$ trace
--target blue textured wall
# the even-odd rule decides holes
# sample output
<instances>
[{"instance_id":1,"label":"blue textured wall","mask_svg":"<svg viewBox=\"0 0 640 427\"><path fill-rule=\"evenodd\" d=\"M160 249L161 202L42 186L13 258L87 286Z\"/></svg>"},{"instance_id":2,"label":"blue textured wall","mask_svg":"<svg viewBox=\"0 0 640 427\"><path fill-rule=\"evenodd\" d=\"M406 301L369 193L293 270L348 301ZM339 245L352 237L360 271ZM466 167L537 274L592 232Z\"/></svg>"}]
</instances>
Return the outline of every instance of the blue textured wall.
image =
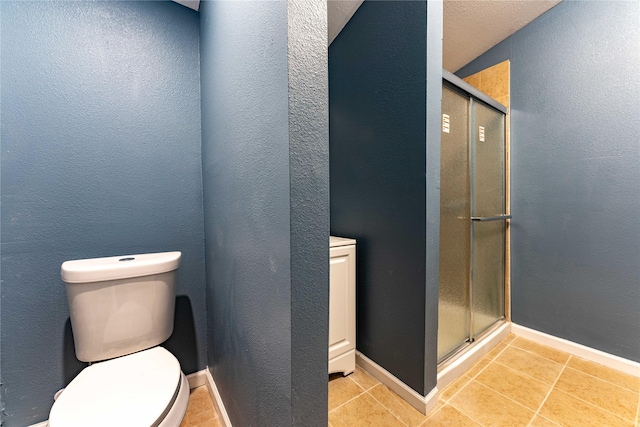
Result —
<instances>
[{"instance_id":1,"label":"blue textured wall","mask_svg":"<svg viewBox=\"0 0 640 427\"><path fill-rule=\"evenodd\" d=\"M356 238L358 242L357 259L357 349L383 367L419 393L425 392L426 226L426 123L427 11L426 2L387 2L365 1L331 45L329 51L330 113L331 227L332 235Z\"/></svg>"},{"instance_id":2,"label":"blue textured wall","mask_svg":"<svg viewBox=\"0 0 640 427\"><path fill-rule=\"evenodd\" d=\"M584 2L564 1L457 73L465 76L506 59L511 59L511 95L512 253L512 308L513 322L629 359L640 361L640 224L638 216L640 208L640 81L637 76L640 65L640 2Z\"/></svg>"},{"instance_id":3,"label":"blue textured wall","mask_svg":"<svg viewBox=\"0 0 640 427\"><path fill-rule=\"evenodd\" d=\"M328 319L328 171L326 45L326 12L323 0L287 2L205 2L201 5L202 155L207 268L207 302L209 317L208 363L233 425L248 426L327 425L326 390Z\"/></svg>"},{"instance_id":4,"label":"blue textured wall","mask_svg":"<svg viewBox=\"0 0 640 427\"><path fill-rule=\"evenodd\" d=\"M182 250L184 259L179 271L176 331L166 346L178 356L186 373L204 368L206 344L205 279L200 149L199 22L197 13L171 2L2 2L1 138L2 170L1 206L2 294L2 400L6 405L6 426L24 426L47 419L54 393L82 369L74 354L68 323L66 291L59 272L63 260L154 251Z\"/></svg>"},{"instance_id":5,"label":"blue textured wall","mask_svg":"<svg viewBox=\"0 0 640 427\"><path fill-rule=\"evenodd\" d=\"M327 4L325 0L289 0L288 4L289 124L289 155L291 246L291 310L292 406L291 425L303 427L314 425L321 426L327 425L327 391L329 292L329 171Z\"/></svg>"}]
</instances>

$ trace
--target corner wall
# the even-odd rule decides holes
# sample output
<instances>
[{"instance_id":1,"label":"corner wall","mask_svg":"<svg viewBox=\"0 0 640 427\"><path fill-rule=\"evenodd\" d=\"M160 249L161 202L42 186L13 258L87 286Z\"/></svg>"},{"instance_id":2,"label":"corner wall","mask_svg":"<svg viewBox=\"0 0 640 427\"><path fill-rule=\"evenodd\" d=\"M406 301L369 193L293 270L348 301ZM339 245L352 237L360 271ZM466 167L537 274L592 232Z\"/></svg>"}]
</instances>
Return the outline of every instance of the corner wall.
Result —
<instances>
[{"instance_id":1,"label":"corner wall","mask_svg":"<svg viewBox=\"0 0 640 427\"><path fill-rule=\"evenodd\" d=\"M297 0L285 2L202 2L201 7L202 148L207 271L208 343L208 364L232 423L241 426L299 426L326 425L329 254L326 5L322 0Z\"/></svg>"},{"instance_id":2,"label":"corner wall","mask_svg":"<svg viewBox=\"0 0 640 427\"><path fill-rule=\"evenodd\" d=\"M425 323L425 361L424 390L426 395L437 386L437 358L438 318L440 235L440 165L441 143L442 73L443 31L443 1L429 0L427 2L426 87L426 230Z\"/></svg>"},{"instance_id":3,"label":"corner wall","mask_svg":"<svg viewBox=\"0 0 640 427\"><path fill-rule=\"evenodd\" d=\"M439 200L439 129L441 78L441 36L442 2L433 2L429 9L434 27L427 31L427 2L387 2L365 1L331 45L329 51L330 111L331 235L357 238L357 349L423 396L436 385L437 303ZM437 60L427 60L427 49L434 55L440 54ZM428 129L435 123L437 134Z\"/></svg>"},{"instance_id":4,"label":"corner wall","mask_svg":"<svg viewBox=\"0 0 640 427\"><path fill-rule=\"evenodd\" d=\"M512 274L512 318L515 323L629 359L640 362L640 267L640 225L637 214L640 210L640 115L640 80L636 77L640 64L640 4L636 2L590 2L564 1L457 73L463 77L506 59L511 60L511 76Z\"/></svg>"},{"instance_id":5,"label":"corner wall","mask_svg":"<svg viewBox=\"0 0 640 427\"><path fill-rule=\"evenodd\" d=\"M200 146L199 38L197 13L171 2L133 2L1 1L1 15L1 229L2 377L1 400L6 406L5 427L25 426L47 419L55 392L66 385L84 365L75 359L65 287L60 278L60 265L64 260L174 250L182 251L183 257L178 276L175 332L165 346L179 358L185 374L204 369L206 344L205 281Z\"/></svg>"}]
</instances>

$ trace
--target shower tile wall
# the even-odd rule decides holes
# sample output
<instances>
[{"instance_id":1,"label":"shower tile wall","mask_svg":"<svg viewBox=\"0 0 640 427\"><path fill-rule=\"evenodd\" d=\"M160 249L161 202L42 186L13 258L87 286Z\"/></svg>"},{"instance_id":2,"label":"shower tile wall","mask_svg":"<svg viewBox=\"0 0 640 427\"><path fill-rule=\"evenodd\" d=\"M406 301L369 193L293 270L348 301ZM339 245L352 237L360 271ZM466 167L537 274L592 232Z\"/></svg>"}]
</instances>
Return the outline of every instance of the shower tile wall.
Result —
<instances>
[{"instance_id":1,"label":"shower tile wall","mask_svg":"<svg viewBox=\"0 0 640 427\"><path fill-rule=\"evenodd\" d=\"M509 76L510 64L509 59L471 75L463 79L465 81L509 108L510 86L510 80Z\"/></svg>"}]
</instances>

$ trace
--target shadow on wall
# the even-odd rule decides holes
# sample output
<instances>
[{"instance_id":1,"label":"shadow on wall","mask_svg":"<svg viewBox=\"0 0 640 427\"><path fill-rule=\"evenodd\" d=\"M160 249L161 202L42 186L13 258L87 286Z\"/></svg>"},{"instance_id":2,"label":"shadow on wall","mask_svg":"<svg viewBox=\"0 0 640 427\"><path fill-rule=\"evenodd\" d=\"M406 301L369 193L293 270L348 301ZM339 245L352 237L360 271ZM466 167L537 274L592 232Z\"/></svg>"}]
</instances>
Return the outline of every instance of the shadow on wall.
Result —
<instances>
[{"instance_id":1,"label":"shadow on wall","mask_svg":"<svg viewBox=\"0 0 640 427\"><path fill-rule=\"evenodd\" d=\"M174 331L170 338L161 345L172 353L180 362L182 372L186 375L197 371L199 365L195 326L191 302L187 296L177 296L175 306ZM70 319L67 319L64 328L63 373L63 379L65 386L71 382L87 365L76 358L73 336Z\"/></svg>"},{"instance_id":2,"label":"shadow on wall","mask_svg":"<svg viewBox=\"0 0 640 427\"><path fill-rule=\"evenodd\" d=\"M64 332L63 365L63 382L65 387L88 365L84 362L82 362L77 359L75 353L74 342L70 318L65 321Z\"/></svg>"},{"instance_id":3,"label":"shadow on wall","mask_svg":"<svg viewBox=\"0 0 640 427\"><path fill-rule=\"evenodd\" d=\"M198 352L194 319L191 302L187 296L182 295L176 298L174 326L174 331L170 338L162 344L164 348L171 352L180 362L182 372L186 375L196 372L201 365L198 359Z\"/></svg>"}]
</instances>

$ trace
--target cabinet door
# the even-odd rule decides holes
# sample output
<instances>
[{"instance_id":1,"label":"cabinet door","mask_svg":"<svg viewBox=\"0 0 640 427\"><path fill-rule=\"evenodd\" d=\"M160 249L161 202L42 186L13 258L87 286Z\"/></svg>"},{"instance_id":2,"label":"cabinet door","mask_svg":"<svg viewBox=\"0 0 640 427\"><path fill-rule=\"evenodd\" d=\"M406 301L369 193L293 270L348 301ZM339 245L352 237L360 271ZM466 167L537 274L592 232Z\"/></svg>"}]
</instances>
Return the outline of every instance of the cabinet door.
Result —
<instances>
[{"instance_id":1,"label":"cabinet door","mask_svg":"<svg viewBox=\"0 0 640 427\"><path fill-rule=\"evenodd\" d=\"M355 348L355 245L330 248L330 293L329 316L329 360Z\"/></svg>"}]
</instances>

